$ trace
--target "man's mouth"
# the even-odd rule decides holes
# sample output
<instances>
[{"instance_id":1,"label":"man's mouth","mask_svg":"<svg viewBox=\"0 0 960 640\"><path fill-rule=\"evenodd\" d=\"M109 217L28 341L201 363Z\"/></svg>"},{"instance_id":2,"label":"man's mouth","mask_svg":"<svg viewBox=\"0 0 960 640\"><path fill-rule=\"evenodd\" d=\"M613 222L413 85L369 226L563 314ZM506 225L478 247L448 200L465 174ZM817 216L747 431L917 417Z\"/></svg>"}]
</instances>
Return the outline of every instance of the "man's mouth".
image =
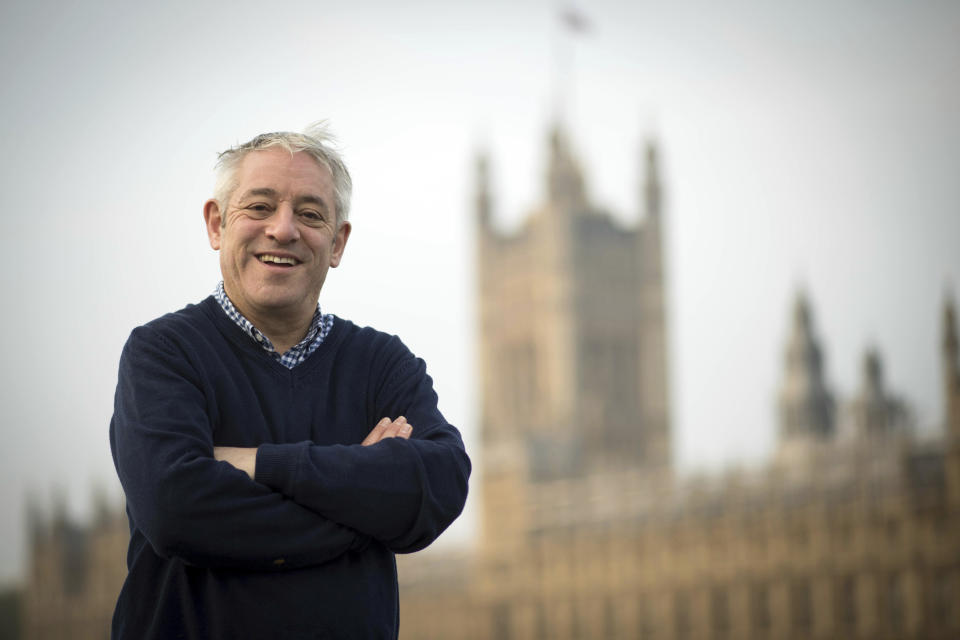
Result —
<instances>
[{"instance_id":1,"label":"man's mouth","mask_svg":"<svg viewBox=\"0 0 960 640\"><path fill-rule=\"evenodd\" d=\"M282 266L296 266L300 262L294 258L269 254L262 254L257 256L260 261L267 264Z\"/></svg>"}]
</instances>

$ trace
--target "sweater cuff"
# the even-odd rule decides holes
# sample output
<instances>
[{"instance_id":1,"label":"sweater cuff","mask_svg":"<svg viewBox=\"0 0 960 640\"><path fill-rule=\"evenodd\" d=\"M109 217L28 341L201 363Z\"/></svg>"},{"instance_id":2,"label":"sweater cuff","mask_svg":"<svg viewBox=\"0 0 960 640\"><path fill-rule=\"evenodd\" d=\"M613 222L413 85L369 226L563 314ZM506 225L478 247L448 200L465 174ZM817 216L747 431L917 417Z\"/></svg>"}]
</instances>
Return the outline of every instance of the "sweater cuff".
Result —
<instances>
[{"instance_id":1,"label":"sweater cuff","mask_svg":"<svg viewBox=\"0 0 960 640\"><path fill-rule=\"evenodd\" d=\"M261 444L258 448L256 457L255 480L260 483L288 497L293 497L296 475L301 456L305 451L309 441L299 443L269 444Z\"/></svg>"}]
</instances>

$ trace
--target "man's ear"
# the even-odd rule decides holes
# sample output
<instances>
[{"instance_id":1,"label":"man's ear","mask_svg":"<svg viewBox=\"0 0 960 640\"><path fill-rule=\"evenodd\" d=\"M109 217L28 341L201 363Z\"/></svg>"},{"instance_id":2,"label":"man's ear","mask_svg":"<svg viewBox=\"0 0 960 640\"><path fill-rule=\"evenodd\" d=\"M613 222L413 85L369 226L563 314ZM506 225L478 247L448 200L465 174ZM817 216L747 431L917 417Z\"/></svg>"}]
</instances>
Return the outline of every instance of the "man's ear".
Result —
<instances>
[{"instance_id":1,"label":"man's ear","mask_svg":"<svg viewBox=\"0 0 960 640\"><path fill-rule=\"evenodd\" d=\"M211 199L204 204L203 211L204 218L209 241L211 246L215 251L221 249L221 238L223 218L217 200Z\"/></svg>"},{"instance_id":2,"label":"man's ear","mask_svg":"<svg viewBox=\"0 0 960 640\"><path fill-rule=\"evenodd\" d=\"M334 242L330 260L330 266L334 268L338 266L342 258L345 247L351 231L351 224L345 221L340 224L334 237Z\"/></svg>"}]
</instances>

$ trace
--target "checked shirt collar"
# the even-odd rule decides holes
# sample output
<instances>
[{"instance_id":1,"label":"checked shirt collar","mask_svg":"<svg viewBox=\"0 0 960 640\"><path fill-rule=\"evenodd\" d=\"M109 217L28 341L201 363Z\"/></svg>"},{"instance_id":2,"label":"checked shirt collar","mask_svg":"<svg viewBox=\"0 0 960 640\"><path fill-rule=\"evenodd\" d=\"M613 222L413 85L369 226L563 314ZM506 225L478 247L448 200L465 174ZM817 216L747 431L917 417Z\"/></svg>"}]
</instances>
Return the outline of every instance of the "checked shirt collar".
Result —
<instances>
[{"instance_id":1,"label":"checked shirt collar","mask_svg":"<svg viewBox=\"0 0 960 640\"><path fill-rule=\"evenodd\" d=\"M300 364L317 349L327 336L332 328L334 318L332 314L322 314L319 303L315 312L308 330L304 338L297 344L281 355L276 351L269 338L260 331L246 318L238 311L225 293L223 280L218 285L213 295L227 316L276 360L286 368L291 369Z\"/></svg>"}]
</instances>

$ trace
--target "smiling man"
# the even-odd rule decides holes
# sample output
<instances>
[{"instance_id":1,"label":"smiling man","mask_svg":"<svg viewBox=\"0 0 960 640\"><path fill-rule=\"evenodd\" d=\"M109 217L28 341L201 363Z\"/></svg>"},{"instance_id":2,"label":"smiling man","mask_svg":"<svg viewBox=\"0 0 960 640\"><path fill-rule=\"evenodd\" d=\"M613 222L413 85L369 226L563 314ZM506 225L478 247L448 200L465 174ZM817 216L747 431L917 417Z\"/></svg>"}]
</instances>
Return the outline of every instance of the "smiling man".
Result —
<instances>
[{"instance_id":1,"label":"smiling man","mask_svg":"<svg viewBox=\"0 0 960 640\"><path fill-rule=\"evenodd\" d=\"M219 252L223 280L209 298L133 330L121 357L110 439L115 465L126 494L131 537L127 560L129 571L114 614L113 638L396 638L399 619L395 553L412 552L429 545L463 510L471 466L459 434L441 415L426 367L397 338L322 312L317 301L329 269L339 266L352 228L347 220L351 190L350 175L322 128L305 133L265 133L220 155L214 198L206 202L203 213L211 246Z\"/></svg>"}]
</instances>

